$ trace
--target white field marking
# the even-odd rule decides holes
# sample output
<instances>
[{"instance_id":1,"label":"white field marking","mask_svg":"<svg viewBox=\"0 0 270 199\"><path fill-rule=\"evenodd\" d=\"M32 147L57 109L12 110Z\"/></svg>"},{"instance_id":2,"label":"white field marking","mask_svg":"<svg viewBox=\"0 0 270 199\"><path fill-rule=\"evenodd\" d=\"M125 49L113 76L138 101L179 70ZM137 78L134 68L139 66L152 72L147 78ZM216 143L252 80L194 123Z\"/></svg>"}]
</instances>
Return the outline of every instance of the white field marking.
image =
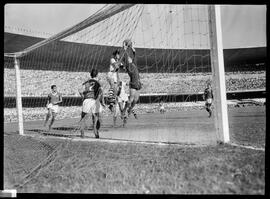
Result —
<instances>
[{"instance_id":1,"label":"white field marking","mask_svg":"<svg viewBox=\"0 0 270 199\"><path fill-rule=\"evenodd\" d=\"M17 196L17 190L15 189L8 189L4 190L0 190L0 197L2 194L2 197L12 198L16 198Z\"/></svg>"},{"instance_id":2,"label":"white field marking","mask_svg":"<svg viewBox=\"0 0 270 199\"><path fill-rule=\"evenodd\" d=\"M240 147L250 149L262 151L265 151L265 148L260 148L249 146L242 145L233 143L225 143L233 146Z\"/></svg>"},{"instance_id":3,"label":"white field marking","mask_svg":"<svg viewBox=\"0 0 270 199\"><path fill-rule=\"evenodd\" d=\"M75 141L92 142L98 142L115 143L119 143L143 144L155 145L162 146L172 146L172 145L176 146L185 147L190 147L192 148L197 147L208 146L210 145L202 144L197 144L189 143L191 144L186 143L180 144L182 143L171 143L148 141L139 141L125 140L105 138L95 139L97 138L71 138L67 136L59 137L61 136L46 135L46 137L43 137L41 135L37 136L33 135L29 135L25 134L24 136L27 136L35 138L40 137L38 138L42 137L43 139L49 138L50 139L58 139Z\"/></svg>"},{"instance_id":4,"label":"white field marking","mask_svg":"<svg viewBox=\"0 0 270 199\"><path fill-rule=\"evenodd\" d=\"M33 122L44 121L44 119L37 119L35 120L27 120L23 122ZM67 119L76 119L81 117L67 117L69 118L64 118L56 120L57 121L59 121ZM15 123L17 124L19 122L15 121L11 121L13 122L4 122L4 124L8 124Z\"/></svg>"}]
</instances>

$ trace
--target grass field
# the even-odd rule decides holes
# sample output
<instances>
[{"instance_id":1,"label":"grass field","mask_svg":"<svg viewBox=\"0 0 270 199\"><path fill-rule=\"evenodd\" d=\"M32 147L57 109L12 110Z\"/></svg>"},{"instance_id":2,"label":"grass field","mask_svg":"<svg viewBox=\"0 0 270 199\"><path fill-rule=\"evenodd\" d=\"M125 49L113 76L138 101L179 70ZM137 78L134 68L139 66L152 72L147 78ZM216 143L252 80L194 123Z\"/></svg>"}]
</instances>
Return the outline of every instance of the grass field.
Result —
<instances>
[{"instance_id":1,"label":"grass field","mask_svg":"<svg viewBox=\"0 0 270 199\"><path fill-rule=\"evenodd\" d=\"M5 130L4 137L4 183L5 189L17 188L18 193L130 193L163 194L265 194L265 150L258 150L226 144L218 145L167 145L119 142L108 142L101 140L94 140L90 141L58 138L53 136L36 135L32 137L19 135L11 131ZM250 106L239 108L229 107L229 118L231 142L235 144L264 148L266 128L265 106ZM193 129L197 127L196 120L206 121L204 110L182 112L182 118L175 118L174 124L192 120L193 124L188 127ZM101 131L101 137L107 133ZM130 126L135 121L130 120Z\"/></svg>"}]
</instances>

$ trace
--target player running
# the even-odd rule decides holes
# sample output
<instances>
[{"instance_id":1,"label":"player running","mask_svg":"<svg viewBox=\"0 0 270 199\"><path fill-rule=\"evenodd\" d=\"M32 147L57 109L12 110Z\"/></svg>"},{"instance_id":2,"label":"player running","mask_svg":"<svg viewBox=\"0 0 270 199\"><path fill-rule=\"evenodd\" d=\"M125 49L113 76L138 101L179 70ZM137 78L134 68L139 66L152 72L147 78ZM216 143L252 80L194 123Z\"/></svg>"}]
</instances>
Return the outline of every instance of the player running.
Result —
<instances>
[{"instance_id":1,"label":"player running","mask_svg":"<svg viewBox=\"0 0 270 199\"><path fill-rule=\"evenodd\" d=\"M124 67L130 78L129 88L130 92L129 99L124 108L122 112L122 115L124 119L124 123L123 125L125 126L127 118L126 112L126 110L129 116L131 112L137 102L138 102L139 98L139 90L140 90L142 86L140 80L139 72L137 67L136 64L136 52L134 48L132 46L132 42L129 40L124 40L123 45L124 55Z\"/></svg>"},{"instance_id":2,"label":"player running","mask_svg":"<svg viewBox=\"0 0 270 199\"><path fill-rule=\"evenodd\" d=\"M80 123L81 135L82 139L84 137L84 133L85 127L86 126L85 121L90 114L92 116L94 133L96 138L99 138L99 133L98 131L100 127L100 115L103 109L102 106L102 95L103 97L102 92L101 86L97 78L98 73L97 69L92 69L91 74L91 79L83 83L84 87L84 91L80 91L80 95L83 97L84 101L83 101L81 117Z\"/></svg>"},{"instance_id":3,"label":"player running","mask_svg":"<svg viewBox=\"0 0 270 199\"><path fill-rule=\"evenodd\" d=\"M211 117L212 113L211 107L213 98L213 91L211 87L211 84L209 83L207 83L207 87L204 92L203 97L203 98L205 101L205 106L206 110L209 114L209 117Z\"/></svg>"},{"instance_id":4,"label":"player running","mask_svg":"<svg viewBox=\"0 0 270 199\"><path fill-rule=\"evenodd\" d=\"M48 96L48 98L46 106L48 110L44 124L44 127L46 127L46 125L50 117L52 116L51 123L50 121L49 127L49 131L50 131L53 124L55 120L56 114L58 113L59 105L62 101L62 97L61 93L58 92L57 89L56 85L52 85L51 88L51 92Z\"/></svg>"}]
</instances>

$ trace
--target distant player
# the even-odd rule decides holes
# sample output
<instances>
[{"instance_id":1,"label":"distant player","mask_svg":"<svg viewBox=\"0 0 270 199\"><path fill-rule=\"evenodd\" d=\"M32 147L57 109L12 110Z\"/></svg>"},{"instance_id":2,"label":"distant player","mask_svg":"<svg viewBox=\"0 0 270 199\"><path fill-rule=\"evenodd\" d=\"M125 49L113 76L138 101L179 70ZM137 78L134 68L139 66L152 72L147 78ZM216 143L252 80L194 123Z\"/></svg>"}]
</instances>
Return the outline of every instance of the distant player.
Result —
<instances>
[{"instance_id":1,"label":"distant player","mask_svg":"<svg viewBox=\"0 0 270 199\"><path fill-rule=\"evenodd\" d=\"M58 92L57 89L56 85L52 85L51 88L51 92L48 96L48 98L46 106L48 110L44 124L45 127L50 117L52 116L51 123L50 121L49 127L49 131L50 131L53 124L55 120L56 114L58 113L59 105L62 101L62 97L61 93Z\"/></svg>"},{"instance_id":2,"label":"distant player","mask_svg":"<svg viewBox=\"0 0 270 199\"><path fill-rule=\"evenodd\" d=\"M209 114L209 116L210 118L212 114L211 105L212 107L213 95L213 91L211 87L211 84L209 83L207 83L207 87L204 92L203 97L203 98L205 101L205 106L206 110Z\"/></svg>"},{"instance_id":3,"label":"distant player","mask_svg":"<svg viewBox=\"0 0 270 199\"><path fill-rule=\"evenodd\" d=\"M139 98L139 91L142 87L140 80L140 78L138 69L136 65L136 52L134 48L133 49L131 40L124 40L123 45L124 55L124 67L130 78L129 88L130 92L129 99L124 108L122 113L124 120L124 126L125 126L127 118L126 112L130 115L136 103L138 102Z\"/></svg>"},{"instance_id":4,"label":"distant player","mask_svg":"<svg viewBox=\"0 0 270 199\"><path fill-rule=\"evenodd\" d=\"M92 116L94 133L96 138L99 138L99 133L98 131L100 127L100 115L103 109L102 106L102 91L100 83L97 81L97 77L98 73L97 69L93 69L91 72L91 76L92 78L87 81L83 83L84 87L85 87L83 91L80 91L80 94L83 98L84 99L82 107L81 119L80 123L81 133L81 137L84 137L85 124L85 120L89 117L87 116Z\"/></svg>"},{"instance_id":5,"label":"distant player","mask_svg":"<svg viewBox=\"0 0 270 199\"><path fill-rule=\"evenodd\" d=\"M159 110L161 114L164 114L165 112L165 108L163 102L164 101L160 101L159 106Z\"/></svg>"}]
</instances>

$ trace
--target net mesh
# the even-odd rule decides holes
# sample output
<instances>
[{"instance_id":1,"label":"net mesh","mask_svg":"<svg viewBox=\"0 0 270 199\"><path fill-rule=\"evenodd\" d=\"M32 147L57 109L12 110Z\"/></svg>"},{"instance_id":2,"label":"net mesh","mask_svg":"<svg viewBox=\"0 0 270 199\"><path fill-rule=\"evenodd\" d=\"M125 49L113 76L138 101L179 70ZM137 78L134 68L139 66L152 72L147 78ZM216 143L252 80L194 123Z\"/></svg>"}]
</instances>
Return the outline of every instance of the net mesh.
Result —
<instances>
[{"instance_id":1,"label":"net mesh","mask_svg":"<svg viewBox=\"0 0 270 199\"><path fill-rule=\"evenodd\" d=\"M201 101L200 95L205 87L205 83L211 79L211 73L208 26L207 6L197 5L138 5L107 5L82 22L72 27L46 39L39 38L40 42L32 46L31 41L13 45L14 52L21 51L24 56L19 58L20 62L24 119L44 119L42 115L46 114L46 98L52 84L56 84L64 97L63 108L59 117L61 118L79 116L81 102L79 98L78 89L85 80L89 78L91 69L96 68L100 71L99 76L104 90L108 92L109 86L106 77L109 67L109 61L113 50L121 48L124 39L130 38L136 50L137 63L143 85L141 92L140 102L151 105L148 111L156 111L155 104L161 100L170 102ZM5 106L12 109L5 109L5 121L16 121L15 99L16 93L16 85L13 57L5 56L4 84ZM226 76L228 90L245 90L251 87L255 89L265 87L265 74L261 73L256 79L256 84L252 76L244 78L233 75ZM21 29L6 27L7 31L24 33L31 36L48 37L47 33L35 33ZM129 77L125 72L120 71L120 79L128 83ZM30 107L37 107L33 111Z\"/></svg>"}]
</instances>

